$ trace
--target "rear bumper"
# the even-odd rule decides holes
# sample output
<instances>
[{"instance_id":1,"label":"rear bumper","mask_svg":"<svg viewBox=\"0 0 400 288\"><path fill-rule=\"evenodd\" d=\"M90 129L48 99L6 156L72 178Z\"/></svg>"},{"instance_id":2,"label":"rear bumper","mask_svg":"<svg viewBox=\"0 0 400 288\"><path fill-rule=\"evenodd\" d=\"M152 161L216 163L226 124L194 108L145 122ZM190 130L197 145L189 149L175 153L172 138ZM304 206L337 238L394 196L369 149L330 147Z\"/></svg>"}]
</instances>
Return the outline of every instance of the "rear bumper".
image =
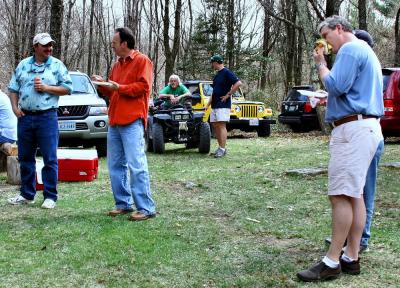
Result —
<instances>
[{"instance_id":1,"label":"rear bumper","mask_svg":"<svg viewBox=\"0 0 400 288\"><path fill-rule=\"evenodd\" d=\"M279 123L286 124L301 124L305 123L318 122L318 118L316 114L312 114L308 115L301 115L295 116L279 115L278 118Z\"/></svg>"},{"instance_id":2,"label":"rear bumper","mask_svg":"<svg viewBox=\"0 0 400 288\"><path fill-rule=\"evenodd\" d=\"M400 116L384 116L380 119L380 123L382 128L382 132L384 136L400 136Z\"/></svg>"}]
</instances>

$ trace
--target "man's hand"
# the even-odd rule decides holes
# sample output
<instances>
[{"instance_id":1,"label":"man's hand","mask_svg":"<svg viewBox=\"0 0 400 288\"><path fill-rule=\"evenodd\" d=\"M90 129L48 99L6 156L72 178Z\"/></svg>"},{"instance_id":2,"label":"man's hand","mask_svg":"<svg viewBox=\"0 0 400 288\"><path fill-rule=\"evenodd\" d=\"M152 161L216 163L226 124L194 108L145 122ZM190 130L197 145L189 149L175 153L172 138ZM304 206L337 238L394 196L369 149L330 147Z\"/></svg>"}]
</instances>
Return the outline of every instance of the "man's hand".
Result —
<instances>
[{"instance_id":1,"label":"man's hand","mask_svg":"<svg viewBox=\"0 0 400 288\"><path fill-rule=\"evenodd\" d=\"M48 86L42 83L40 78L39 77L35 77L34 80L34 89L39 92L46 92L47 87Z\"/></svg>"},{"instance_id":2,"label":"man's hand","mask_svg":"<svg viewBox=\"0 0 400 288\"><path fill-rule=\"evenodd\" d=\"M313 54L314 60L317 66L318 65L321 63L325 64L326 66L326 62L324 54L324 47L317 47L317 48L313 50Z\"/></svg>"},{"instance_id":3,"label":"man's hand","mask_svg":"<svg viewBox=\"0 0 400 288\"><path fill-rule=\"evenodd\" d=\"M95 75L95 74L91 76L91 80L94 81L104 82L105 80L99 75Z\"/></svg>"},{"instance_id":4,"label":"man's hand","mask_svg":"<svg viewBox=\"0 0 400 288\"><path fill-rule=\"evenodd\" d=\"M113 85L109 87L110 89L114 91L118 91L119 89L119 84L116 82L111 80L107 81Z\"/></svg>"},{"instance_id":5,"label":"man's hand","mask_svg":"<svg viewBox=\"0 0 400 288\"><path fill-rule=\"evenodd\" d=\"M223 96L220 98L222 102L227 102L225 101L231 97L231 94L227 93L229 94L227 94L224 96Z\"/></svg>"},{"instance_id":6,"label":"man's hand","mask_svg":"<svg viewBox=\"0 0 400 288\"><path fill-rule=\"evenodd\" d=\"M174 97L172 94L172 97L170 99L171 103L174 104L175 104L179 102L179 97Z\"/></svg>"},{"instance_id":7,"label":"man's hand","mask_svg":"<svg viewBox=\"0 0 400 288\"><path fill-rule=\"evenodd\" d=\"M25 116L25 115L21 109L17 106L12 106L12 109L17 118L24 116Z\"/></svg>"}]
</instances>

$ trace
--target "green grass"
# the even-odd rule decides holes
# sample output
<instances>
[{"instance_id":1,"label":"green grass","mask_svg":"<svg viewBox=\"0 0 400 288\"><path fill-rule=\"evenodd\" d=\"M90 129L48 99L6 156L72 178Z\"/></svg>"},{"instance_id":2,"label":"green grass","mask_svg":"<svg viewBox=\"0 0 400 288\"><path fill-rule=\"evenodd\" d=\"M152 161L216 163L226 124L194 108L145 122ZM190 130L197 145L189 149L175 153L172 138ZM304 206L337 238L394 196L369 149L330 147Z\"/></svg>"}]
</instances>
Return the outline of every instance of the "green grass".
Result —
<instances>
[{"instance_id":1,"label":"green grass","mask_svg":"<svg viewBox=\"0 0 400 288\"><path fill-rule=\"evenodd\" d=\"M228 139L228 157L221 159L214 159L191 150L186 151L178 145L169 144L165 155L148 154L152 191L160 213L156 219L137 223L127 221L127 216L111 218L104 215L114 206L105 160L100 161L99 178L93 182L59 183L60 198L56 209L49 211L40 209L42 197L40 192L35 205L15 208L6 204L6 199L17 193L17 186L7 186L5 173L0 174L0 287L304 287L398 287L400 280L399 239L400 169L380 168L375 219L370 249L362 258L362 272L360 276L344 276L333 282L306 285L297 281L295 274L317 261L325 254L324 238L330 234L330 206L326 195L327 175L302 177L285 175L287 169L307 167L327 167L329 138L320 136L316 133L300 135L276 132L271 138L235 137ZM381 162L400 161L400 143L387 144Z\"/></svg>"}]
</instances>

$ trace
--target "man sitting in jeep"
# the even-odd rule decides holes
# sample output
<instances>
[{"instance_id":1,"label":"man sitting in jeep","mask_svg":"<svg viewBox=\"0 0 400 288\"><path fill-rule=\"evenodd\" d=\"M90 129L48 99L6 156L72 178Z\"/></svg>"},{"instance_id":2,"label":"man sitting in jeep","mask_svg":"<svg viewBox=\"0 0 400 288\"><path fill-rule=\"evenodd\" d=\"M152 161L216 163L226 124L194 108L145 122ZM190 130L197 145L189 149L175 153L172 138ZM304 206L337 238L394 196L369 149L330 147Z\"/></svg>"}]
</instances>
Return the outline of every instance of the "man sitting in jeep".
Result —
<instances>
[{"instance_id":1,"label":"man sitting in jeep","mask_svg":"<svg viewBox=\"0 0 400 288\"><path fill-rule=\"evenodd\" d=\"M191 94L187 87L182 84L179 76L175 75L171 75L169 78L169 84L160 91L159 94L158 99L164 102L157 101L153 104L156 106L160 105L162 109L168 109L174 105L179 104L186 105L186 97L191 95Z\"/></svg>"}]
</instances>

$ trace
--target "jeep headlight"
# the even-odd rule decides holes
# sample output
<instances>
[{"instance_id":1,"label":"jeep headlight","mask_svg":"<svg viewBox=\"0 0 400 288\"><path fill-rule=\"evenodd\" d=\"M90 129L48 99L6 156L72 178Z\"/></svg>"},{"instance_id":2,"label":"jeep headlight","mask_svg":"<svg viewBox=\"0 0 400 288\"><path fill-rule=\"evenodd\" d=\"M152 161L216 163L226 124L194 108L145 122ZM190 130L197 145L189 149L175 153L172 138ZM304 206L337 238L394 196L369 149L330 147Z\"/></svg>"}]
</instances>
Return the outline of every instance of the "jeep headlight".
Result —
<instances>
[{"instance_id":1,"label":"jeep headlight","mask_svg":"<svg viewBox=\"0 0 400 288\"><path fill-rule=\"evenodd\" d=\"M182 119L182 115L180 114L175 114L174 116L174 120L181 120Z\"/></svg>"},{"instance_id":2,"label":"jeep headlight","mask_svg":"<svg viewBox=\"0 0 400 288\"><path fill-rule=\"evenodd\" d=\"M241 110L240 106L237 106L234 108L236 113L240 113L241 111Z\"/></svg>"},{"instance_id":3,"label":"jeep headlight","mask_svg":"<svg viewBox=\"0 0 400 288\"><path fill-rule=\"evenodd\" d=\"M101 107L103 106L98 107L94 106L95 107L90 107L89 114L91 116L107 115L107 107Z\"/></svg>"},{"instance_id":4,"label":"jeep headlight","mask_svg":"<svg viewBox=\"0 0 400 288\"><path fill-rule=\"evenodd\" d=\"M183 114L182 116L182 120L189 120L190 119L190 115L188 114Z\"/></svg>"},{"instance_id":5,"label":"jeep headlight","mask_svg":"<svg viewBox=\"0 0 400 288\"><path fill-rule=\"evenodd\" d=\"M260 113L264 112L264 107L265 106L261 105L259 106L258 107L258 112Z\"/></svg>"}]
</instances>

